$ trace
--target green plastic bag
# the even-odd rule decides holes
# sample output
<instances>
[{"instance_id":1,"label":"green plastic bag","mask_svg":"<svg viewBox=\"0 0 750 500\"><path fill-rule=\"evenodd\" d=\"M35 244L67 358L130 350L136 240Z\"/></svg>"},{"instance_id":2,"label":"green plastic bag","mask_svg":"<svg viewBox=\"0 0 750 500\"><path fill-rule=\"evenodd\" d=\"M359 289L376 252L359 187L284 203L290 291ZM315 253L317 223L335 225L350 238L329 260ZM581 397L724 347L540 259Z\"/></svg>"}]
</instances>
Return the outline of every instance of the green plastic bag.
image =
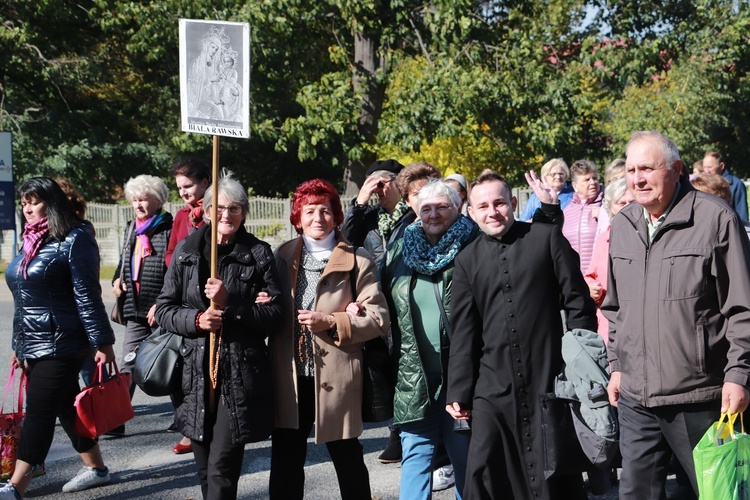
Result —
<instances>
[{"instance_id":1,"label":"green plastic bag","mask_svg":"<svg viewBox=\"0 0 750 500\"><path fill-rule=\"evenodd\" d=\"M750 500L750 490L747 483L750 478L750 437L744 431L744 422L740 413L741 425L741 433L735 432L734 424L738 414L728 415L723 412L719 421L711 425L693 451L697 483L701 500Z\"/></svg>"}]
</instances>

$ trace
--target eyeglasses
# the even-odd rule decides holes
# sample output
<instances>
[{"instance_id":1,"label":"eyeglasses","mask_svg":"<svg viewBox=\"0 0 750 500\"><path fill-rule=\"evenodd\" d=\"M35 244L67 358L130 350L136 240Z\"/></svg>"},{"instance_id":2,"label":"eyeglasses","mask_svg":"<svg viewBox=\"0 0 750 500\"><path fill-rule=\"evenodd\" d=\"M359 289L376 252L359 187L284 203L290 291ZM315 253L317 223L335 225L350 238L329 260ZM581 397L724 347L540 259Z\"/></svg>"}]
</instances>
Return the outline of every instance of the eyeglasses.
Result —
<instances>
[{"instance_id":1,"label":"eyeglasses","mask_svg":"<svg viewBox=\"0 0 750 500\"><path fill-rule=\"evenodd\" d=\"M566 176L567 175L563 172L552 172L547 174L547 177L560 177L565 178Z\"/></svg>"},{"instance_id":2,"label":"eyeglasses","mask_svg":"<svg viewBox=\"0 0 750 500\"><path fill-rule=\"evenodd\" d=\"M420 208L420 217L424 218L429 215L434 211L439 213L442 216L446 214L451 211L454 207L447 205L436 206L438 207L427 206Z\"/></svg>"},{"instance_id":3,"label":"eyeglasses","mask_svg":"<svg viewBox=\"0 0 750 500\"><path fill-rule=\"evenodd\" d=\"M232 205L227 207L219 205L215 207L217 208L217 215L221 215L226 211L228 211L230 215L235 216L242 214L242 206L236 205Z\"/></svg>"},{"instance_id":4,"label":"eyeglasses","mask_svg":"<svg viewBox=\"0 0 750 500\"><path fill-rule=\"evenodd\" d=\"M381 189L386 185L392 182L393 180L394 179L386 178L381 178L377 185L378 190L379 189Z\"/></svg>"}]
</instances>

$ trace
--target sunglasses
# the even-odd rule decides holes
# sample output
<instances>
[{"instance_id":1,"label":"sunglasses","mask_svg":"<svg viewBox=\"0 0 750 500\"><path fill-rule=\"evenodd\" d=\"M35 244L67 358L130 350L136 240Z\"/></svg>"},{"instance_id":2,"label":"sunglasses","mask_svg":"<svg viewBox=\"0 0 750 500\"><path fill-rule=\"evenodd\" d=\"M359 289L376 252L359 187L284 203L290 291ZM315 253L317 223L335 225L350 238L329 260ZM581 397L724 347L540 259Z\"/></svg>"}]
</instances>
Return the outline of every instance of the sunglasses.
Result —
<instances>
[{"instance_id":1,"label":"sunglasses","mask_svg":"<svg viewBox=\"0 0 750 500\"><path fill-rule=\"evenodd\" d=\"M392 179L382 179L378 182L377 187L378 189L382 189L386 185L392 182L394 180Z\"/></svg>"}]
</instances>

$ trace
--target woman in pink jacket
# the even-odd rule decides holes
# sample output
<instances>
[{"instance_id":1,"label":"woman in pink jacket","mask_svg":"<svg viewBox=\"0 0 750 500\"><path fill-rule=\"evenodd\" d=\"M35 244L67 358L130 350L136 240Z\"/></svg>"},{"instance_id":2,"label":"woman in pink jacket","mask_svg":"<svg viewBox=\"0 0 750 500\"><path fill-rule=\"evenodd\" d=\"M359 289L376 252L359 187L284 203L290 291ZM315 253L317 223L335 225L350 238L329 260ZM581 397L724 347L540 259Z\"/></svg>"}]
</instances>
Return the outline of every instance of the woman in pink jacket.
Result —
<instances>
[{"instance_id":1,"label":"woman in pink jacket","mask_svg":"<svg viewBox=\"0 0 750 500\"><path fill-rule=\"evenodd\" d=\"M593 254L585 274L585 278L589 286L591 296L597 304L598 332L607 344L608 340L608 322L602 313L600 308L606 294L608 266L608 257L610 237L610 227L608 226L596 239L593 250ZM620 178L612 182L606 190L604 198L604 208L611 219L625 206L634 201L632 194L627 188L626 178Z\"/></svg>"},{"instance_id":2,"label":"woman in pink jacket","mask_svg":"<svg viewBox=\"0 0 750 500\"><path fill-rule=\"evenodd\" d=\"M577 160L570 168L572 183L575 192L571 201L564 210L564 221L562 230L564 235L580 256L581 272L585 273L592 255L596 232L598 215L603 196L597 173L597 169L594 163L588 160Z\"/></svg>"}]
</instances>

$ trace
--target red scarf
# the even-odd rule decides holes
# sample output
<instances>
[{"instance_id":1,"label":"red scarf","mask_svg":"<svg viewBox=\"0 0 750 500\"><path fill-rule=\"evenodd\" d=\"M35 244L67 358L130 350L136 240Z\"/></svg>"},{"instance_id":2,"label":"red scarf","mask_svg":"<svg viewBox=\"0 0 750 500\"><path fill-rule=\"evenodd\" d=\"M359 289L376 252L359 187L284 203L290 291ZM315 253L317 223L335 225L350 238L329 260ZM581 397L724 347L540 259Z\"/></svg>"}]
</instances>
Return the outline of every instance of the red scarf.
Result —
<instances>
[{"instance_id":1,"label":"red scarf","mask_svg":"<svg viewBox=\"0 0 750 500\"><path fill-rule=\"evenodd\" d=\"M24 231L22 236L23 240L23 251L24 255L19 265L19 269L24 279L28 279L27 269L31 260L38 254L39 250L49 234L48 219L49 218L45 217L31 224L27 223L24 226Z\"/></svg>"},{"instance_id":2,"label":"red scarf","mask_svg":"<svg viewBox=\"0 0 750 500\"><path fill-rule=\"evenodd\" d=\"M203 199L197 201L197 206L190 206L191 208L189 215L189 221L191 225L193 230L194 230L201 226L203 222L203 216L204 212L203 207Z\"/></svg>"}]
</instances>

